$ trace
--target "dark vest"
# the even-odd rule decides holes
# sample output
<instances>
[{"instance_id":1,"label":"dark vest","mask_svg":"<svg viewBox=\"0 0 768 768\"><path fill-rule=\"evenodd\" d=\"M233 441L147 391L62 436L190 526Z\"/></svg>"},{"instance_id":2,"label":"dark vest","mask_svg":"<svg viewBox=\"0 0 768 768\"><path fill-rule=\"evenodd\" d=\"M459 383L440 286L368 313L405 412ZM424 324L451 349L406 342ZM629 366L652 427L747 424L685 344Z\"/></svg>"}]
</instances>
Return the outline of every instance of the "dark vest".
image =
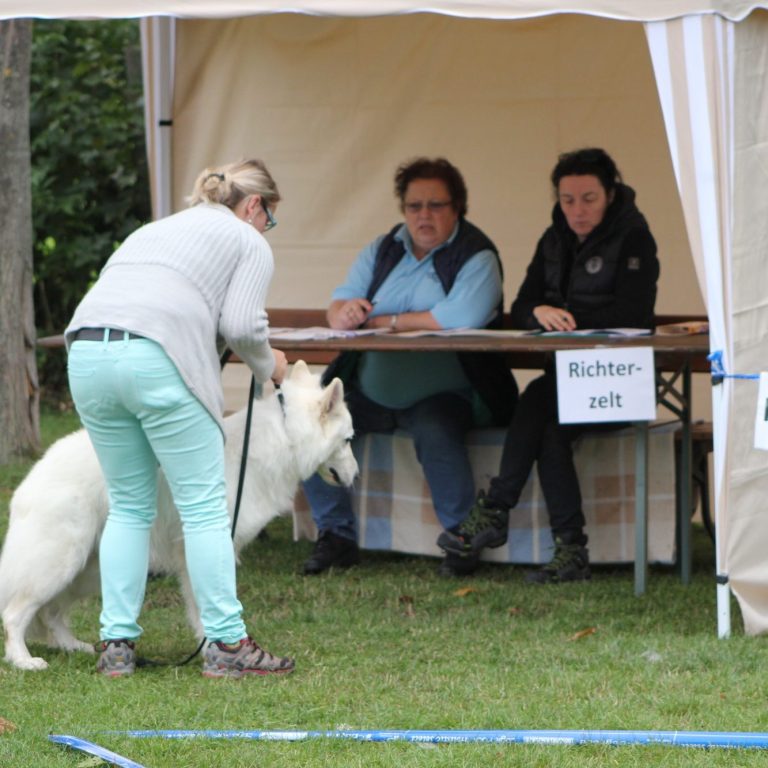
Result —
<instances>
[{"instance_id":1,"label":"dark vest","mask_svg":"<svg viewBox=\"0 0 768 768\"><path fill-rule=\"evenodd\" d=\"M544 257L544 269L545 287L543 303L575 310L598 309L612 304L615 300L615 284L617 271L625 237L639 227L648 228L643 216L635 206L633 190L622 185L617 185L616 200L605 219L579 249L575 237L568 227L561 212L556 208L553 215L554 223L542 240L541 245ZM648 327L653 327L653 316L647 318ZM563 270L570 268L566 281Z\"/></svg>"},{"instance_id":2,"label":"dark vest","mask_svg":"<svg viewBox=\"0 0 768 768\"><path fill-rule=\"evenodd\" d=\"M517 385L504 355L495 353L458 353L458 358L466 376L489 410L494 424L506 426L510 421L518 395ZM449 293L460 270L467 261L482 250L491 250L495 256L502 276L503 269L496 247L484 233L471 223L461 218L456 238L433 254L434 267L445 293ZM372 280L365 297L371 301L386 278L405 254L405 245L394 237L402 225L398 223L383 239L377 251ZM328 367L323 376L323 382L327 384L336 375L346 382L351 379L358 362L360 353L348 352L339 355ZM497 308L497 312L487 328L500 328L502 323L503 297Z\"/></svg>"},{"instance_id":3,"label":"dark vest","mask_svg":"<svg viewBox=\"0 0 768 768\"><path fill-rule=\"evenodd\" d=\"M554 232L542 242L544 258L545 291L543 303L571 308L598 308L611 304L615 299L615 279L623 238L612 237L586 243L579 249L565 237ZM563 270L570 261L570 272L565 285Z\"/></svg>"}]
</instances>

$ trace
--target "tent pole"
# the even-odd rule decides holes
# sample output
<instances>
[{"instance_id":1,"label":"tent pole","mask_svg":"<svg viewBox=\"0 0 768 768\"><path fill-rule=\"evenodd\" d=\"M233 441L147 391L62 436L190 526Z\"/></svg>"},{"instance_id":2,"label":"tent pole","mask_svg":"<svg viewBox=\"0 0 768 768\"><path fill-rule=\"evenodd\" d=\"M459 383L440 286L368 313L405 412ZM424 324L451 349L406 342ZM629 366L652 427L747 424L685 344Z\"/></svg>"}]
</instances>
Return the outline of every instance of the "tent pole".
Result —
<instances>
[{"instance_id":1,"label":"tent pole","mask_svg":"<svg viewBox=\"0 0 768 768\"><path fill-rule=\"evenodd\" d=\"M145 88L145 113L148 155L152 190L152 203L154 219L161 218L171 214L173 210L172 197L172 116L175 51L175 19L168 17L150 17L141 20L143 59L143 69Z\"/></svg>"}]
</instances>

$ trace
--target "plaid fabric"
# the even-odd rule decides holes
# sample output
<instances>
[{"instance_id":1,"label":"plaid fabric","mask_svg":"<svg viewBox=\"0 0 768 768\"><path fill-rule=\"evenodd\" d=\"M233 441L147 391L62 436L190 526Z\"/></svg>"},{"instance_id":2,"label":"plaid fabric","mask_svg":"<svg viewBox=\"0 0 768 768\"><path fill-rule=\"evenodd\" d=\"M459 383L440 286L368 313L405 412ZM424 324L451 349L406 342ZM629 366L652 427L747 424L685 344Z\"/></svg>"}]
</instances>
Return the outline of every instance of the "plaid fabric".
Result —
<instances>
[{"instance_id":1,"label":"plaid fabric","mask_svg":"<svg viewBox=\"0 0 768 768\"><path fill-rule=\"evenodd\" d=\"M412 441L406 433L397 432L391 435L369 434L356 442L355 451L361 471L353 490L353 502L359 524L359 545L365 549L389 550L422 555L442 555L435 542L442 529L434 513L429 490L416 457ZM594 563L625 563L634 561L634 532L635 436L633 427L615 432L586 434L575 443L574 456L581 487L588 534L590 560ZM673 564L675 557L675 506L674 431L680 423L653 425L649 432L648 486L649 491L648 553L650 562ZM510 533L507 545L484 552L482 559L510 563L538 564L548 562L553 546L544 499L534 470L517 506L510 514ZM498 469L505 433L501 428L472 431L467 438L477 488L485 487ZM294 513L294 538L316 538L316 532L306 500L300 491Z\"/></svg>"}]
</instances>

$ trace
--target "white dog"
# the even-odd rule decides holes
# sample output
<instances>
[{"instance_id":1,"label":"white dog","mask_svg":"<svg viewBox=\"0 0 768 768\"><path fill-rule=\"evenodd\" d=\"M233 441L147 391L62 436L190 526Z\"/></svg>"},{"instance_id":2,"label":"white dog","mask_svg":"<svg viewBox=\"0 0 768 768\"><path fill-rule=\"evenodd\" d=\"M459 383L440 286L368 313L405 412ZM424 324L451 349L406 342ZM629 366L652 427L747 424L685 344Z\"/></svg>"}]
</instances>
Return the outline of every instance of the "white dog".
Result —
<instances>
[{"instance_id":1,"label":"white dog","mask_svg":"<svg viewBox=\"0 0 768 768\"><path fill-rule=\"evenodd\" d=\"M107 514L107 496L103 477L87 433L83 429L57 441L33 467L11 498L9 525L0 561L0 609L5 631L5 660L21 669L38 670L47 668L45 659L31 656L26 645L27 633L55 648L93 652L93 646L75 638L69 627L68 615L73 602L98 590L98 545ZM344 401L343 383L337 378L324 389L303 361L298 361L281 387L283 403L275 393L254 403L247 467L234 541L237 554L277 515L291 511L298 483L318 471L328 481L351 486L358 469L350 444L353 433L352 421ZM179 578L189 621L199 639L204 635L185 566L182 527L163 476L158 489L158 514L152 533L151 570L175 574ZM245 409L225 419L227 480L230 516L234 508L247 415Z\"/></svg>"}]
</instances>

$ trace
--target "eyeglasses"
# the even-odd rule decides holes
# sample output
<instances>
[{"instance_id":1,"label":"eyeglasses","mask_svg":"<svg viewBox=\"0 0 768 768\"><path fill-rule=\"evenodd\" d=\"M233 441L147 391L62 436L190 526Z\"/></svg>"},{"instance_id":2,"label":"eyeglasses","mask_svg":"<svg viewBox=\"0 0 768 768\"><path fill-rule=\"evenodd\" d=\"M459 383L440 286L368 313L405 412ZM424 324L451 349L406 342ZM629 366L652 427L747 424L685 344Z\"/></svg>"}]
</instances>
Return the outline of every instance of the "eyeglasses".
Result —
<instances>
[{"instance_id":1,"label":"eyeglasses","mask_svg":"<svg viewBox=\"0 0 768 768\"><path fill-rule=\"evenodd\" d=\"M448 206L452 206L452 201L434 201L420 202L407 202L403 203L404 210L408 213L418 213L425 207L429 212L434 213L439 212Z\"/></svg>"},{"instance_id":2,"label":"eyeglasses","mask_svg":"<svg viewBox=\"0 0 768 768\"><path fill-rule=\"evenodd\" d=\"M270 230L277 226L277 221L274 217L272 213L262 199L262 206L267 218L267 222L265 226L263 231L265 232Z\"/></svg>"}]
</instances>

